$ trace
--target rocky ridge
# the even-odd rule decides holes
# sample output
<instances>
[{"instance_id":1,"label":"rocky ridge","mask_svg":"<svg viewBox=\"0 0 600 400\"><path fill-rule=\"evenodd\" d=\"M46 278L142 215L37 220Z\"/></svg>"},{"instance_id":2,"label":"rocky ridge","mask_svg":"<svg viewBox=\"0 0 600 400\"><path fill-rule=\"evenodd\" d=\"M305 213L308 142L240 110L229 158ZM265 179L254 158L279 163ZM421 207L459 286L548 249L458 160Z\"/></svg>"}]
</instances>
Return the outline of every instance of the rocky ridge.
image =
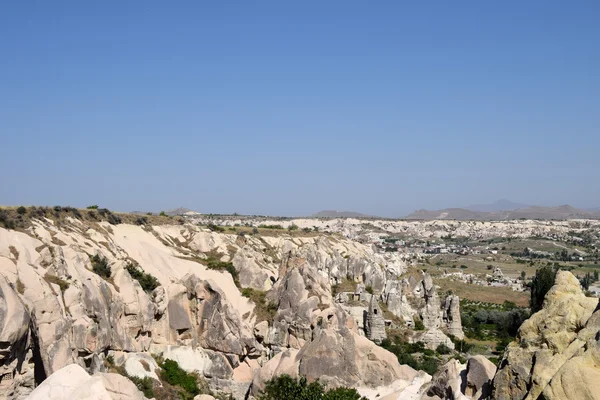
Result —
<instances>
[{"instance_id":1,"label":"rocky ridge","mask_svg":"<svg viewBox=\"0 0 600 400\"><path fill-rule=\"evenodd\" d=\"M154 377L155 364L149 354L158 354L177 361L181 367L204 377L213 390L240 398L257 393L266 380L281 373L321 380L331 387L343 385L366 391L397 393L420 386L429 380L429 376L398 364L396 357L366 338L364 333L331 294L331 286L346 278L371 287L380 301L390 297L393 284L406 267L401 254L377 254L371 247L343 238L325 234L260 236L220 233L192 225L137 226L125 224L91 223L68 217L64 220L38 219L25 231L0 229L0 344L0 399L25 399L29 394L37 396L58 377L83 372L92 374L93 384L112 398L117 398L112 389L123 381L106 373L106 361L109 356L132 376ZM127 270L131 264L155 277L160 286L146 292ZM266 301L275 311L267 321L259 310L262 306L242 296L242 289L266 294ZM94 272L92 256L106 260L111 272L104 278ZM210 268L231 262L236 275ZM131 391L131 398L141 395L129 386L122 393ZM443 312L440 305L436 311L441 316Z\"/></svg>"}]
</instances>

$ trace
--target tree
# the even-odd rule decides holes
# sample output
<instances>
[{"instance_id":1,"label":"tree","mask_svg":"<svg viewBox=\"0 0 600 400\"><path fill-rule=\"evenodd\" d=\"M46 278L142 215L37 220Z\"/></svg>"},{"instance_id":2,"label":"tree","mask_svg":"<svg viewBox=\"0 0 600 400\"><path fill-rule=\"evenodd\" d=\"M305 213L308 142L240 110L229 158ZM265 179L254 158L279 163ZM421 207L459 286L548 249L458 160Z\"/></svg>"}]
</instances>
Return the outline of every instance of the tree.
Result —
<instances>
[{"instance_id":1,"label":"tree","mask_svg":"<svg viewBox=\"0 0 600 400\"><path fill-rule=\"evenodd\" d=\"M555 270L548 266L546 266L538 269L531 283L531 291L530 306L533 312L538 312L541 308L546 294L555 283Z\"/></svg>"},{"instance_id":2,"label":"tree","mask_svg":"<svg viewBox=\"0 0 600 400\"><path fill-rule=\"evenodd\" d=\"M521 271L521 280L524 281L525 281L526 277L526 273L525 271Z\"/></svg>"},{"instance_id":3,"label":"tree","mask_svg":"<svg viewBox=\"0 0 600 400\"><path fill-rule=\"evenodd\" d=\"M26 214L27 210L24 206L21 206L17 208L17 212L19 215L23 215Z\"/></svg>"}]
</instances>

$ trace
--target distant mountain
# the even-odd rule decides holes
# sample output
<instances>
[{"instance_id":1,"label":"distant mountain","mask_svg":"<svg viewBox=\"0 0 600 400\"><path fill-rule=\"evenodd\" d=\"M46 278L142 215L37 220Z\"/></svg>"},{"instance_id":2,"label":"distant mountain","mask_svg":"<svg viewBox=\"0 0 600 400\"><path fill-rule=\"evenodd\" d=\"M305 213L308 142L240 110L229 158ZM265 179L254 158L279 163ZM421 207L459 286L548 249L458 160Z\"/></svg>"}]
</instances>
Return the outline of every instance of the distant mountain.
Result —
<instances>
[{"instance_id":1,"label":"distant mountain","mask_svg":"<svg viewBox=\"0 0 600 400\"><path fill-rule=\"evenodd\" d=\"M453 220L495 220L534 219L560 220L575 219L600 219L600 212L596 212L575 208L569 205L564 205L556 207L549 207L531 206L515 210L489 211L491 212L474 211L458 208L451 208L439 210L418 210L408 215L405 219L413 219L432 220L436 219Z\"/></svg>"},{"instance_id":2,"label":"distant mountain","mask_svg":"<svg viewBox=\"0 0 600 400\"><path fill-rule=\"evenodd\" d=\"M323 210L319 212L312 215L311 217L316 218L374 218L368 215L356 212L346 211Z\"/></svg>"},{"instance_id":3,"label":"distant mountain","mask_svg":"<svg viewBox=\"0 0 600 400\"><path fill-rule=\"evenodd\" d=\"M515 203L509 200L502 199L490 204L481 204L471 205L465 208L468 210L478 212L490 212L509 211L531 207L530 205Z\"/></svg>"}]
</instances>

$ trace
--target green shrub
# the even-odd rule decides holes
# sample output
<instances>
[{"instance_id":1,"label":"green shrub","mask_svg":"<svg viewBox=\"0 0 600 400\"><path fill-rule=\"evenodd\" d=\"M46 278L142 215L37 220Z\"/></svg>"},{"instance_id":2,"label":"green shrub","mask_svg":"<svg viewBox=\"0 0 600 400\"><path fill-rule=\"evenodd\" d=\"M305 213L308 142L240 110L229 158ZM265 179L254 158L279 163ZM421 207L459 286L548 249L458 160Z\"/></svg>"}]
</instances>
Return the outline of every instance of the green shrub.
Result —
<instances>
[{"instance_id":1,"label":"green shrub","mask_svg":"<svg viewBox=\"0 0 600 400\"><path fill-rule=\"evenodd\" d=\"M317 381L309 384L304 376L299 379L293 378L287 375L281 375L267 382L264 390L258 395L258 400L367 400L362 398L355 389L345 388L338 388L326 392L323 385Z\"/></svg>"},{"instance_id":2,"label":"green shrub","mask_svg":"<svg viewBox=\"0 0 600 400\"><path fill-rule=\"evenodd\" d=\"M89 258L91 259L92 267L93 272L94 272L102 277L107 278L111 277L111 269L106 258L97 254Z\"/></svg>"},{"instance_id":3,"label":"green shrub","mask_svg":"<svg viewBox=\"0 0 600 400\"><path fill-rule=\"evenodd\" d=\"M236 286L240 287L239 279L239 275L237 271L231 262L225 262L221 261L214 257L208 257L206 264L209 269L229 272L233 279Z\"/></svg>"},{"instance_id":4,"label":"green shrub","mask_svg":"<svg viewBox=\"0 0 600 400\"><path fill-rule=\"evenodd\" d=\"M452 351L446 344L442 343L437 347L436 352L442 355L450 354Z\"/></svg>"},{"instance_id":5,"label":"green shrub","mask_svg":"<svg viewBox=\"0 0 600 400\"><path fill-rule=\"evenodd\" d=\"M225 232L225 229L222 227L216 225L212 223L209 223L207 226L208 229L214 232L218 232L220 233Z\"/></svg>"},{"instance_id":6,"label":"green shrub","mask_svg":"<svg viewBox=\"0 0 600 400\"><path fill-rule=\"evenodd\" d=\"M258 226L258 228L269 229L283 229L282 225L274 225L276 224L268 225L262 224Z\"/></svg>"},{"instance_id":7,"label":"green shrub","mask_svg":"<svg viewBox=\"0 0 600 400\"><path fill-rule=\"evenodd\" d=\"M414 329L418 331L422 331L425 330L425 327L422 320L419 318L414 318L414 322L415 324Z\"/></svg>"},{"instance_id":8,"label":"green shrub","mask_svg":"<svg viewBox=\"0 0 600 400\"><path fill-rule=\"evenodd\" d=\"M153 386L153 379L149 377L140 378L133 376L128 375L127 377L136 385L137 389L144 393L145 398L151 399L155 397Z\"/></svg>"},{"instance_id":9,"label":"green shrub","mask_svg":"<svg viewBox=\"0 0 600 400\"><path fill-rule=\"evenodd\" d=\"M287 229L290 231L293 231L298 230L298 226L294 224L290 224L292 225L289 225Z\"/></svg>"},{"instance_id":10,"label":"green shrub","mask_svg":"<svg viewBox=\"0 0 600 400\"><path fill-rule=\"evenodd\" d=\"M122 221L120 217L110 213L109 215L108 213L107 220L108 222L113 225L117 225L121 223Z\"/></svg>"},{"instance_id":11,"label":"green shrub","mask_svg":"<svg viewBox=\"0 0 600 400\"><path fill-rule=\"evenodd\" d=\"M159 214L159 216L167 217L168 215L164 212L166 211L161 211Z\"/></svg>"},{"instance_id":12,"label":"green shrub","mask_svg":"<svg viewBox=\"0 0 600 400\"><path fill-rule=\"evenodd\" d=\"M89 210L96 210L98 209L98 205L91 205L86 208Z\"/></svg>"},{"instance_id":13,"label":"green shrub","mask_svg":"<svg viewBox=\"0 0 600 400\"><path fill-rule=\"evenodd\" d=\"M20 215L25 215L27 211L26 207L22 206L21 206L17 208L17 213Z\"/></svg>"},{"instance_id":14,"label":"green shrub","mask_svg":"<svg viewBox=\"0 0 600 400\"><path fill-rule=\"evenodd\" d=\"M163 370L161 373L162 378L168 383L174 386L178 386L185 390L186 393L193 396L200 394L200 390L197 383L196 377L193 375L188 373L180 367L177 362L169 359L167 359L159 365Z\"/></svg>"},{"instance_id":15,"label":"green shrub","mask_svg":"<svg viewBox=\"0 0 600 400\"><path fill-rule=\"evenodd\" d=\"M159 281L153 276L144 272L139 266L132 263L128 263L125 268L129 273L132 278L138 281L140 285L145 292L151 292L155 289L160 285Z\"/></svg>"},{"instance_id":16,"label":"green shrub","mask_svg":"<svg viewBox=\"0 0 600 400\"><path fill-rule=\"evenodd\" d=\"M365 289L367 293L371 294L372 296L374 293L374 291L372 286L371 285L367 285Z\"/></svg>"},{"instance_id":17,"label":"green shrub","mask_svg":"<svg viewBox=\"0 0 600 400\"><path fill-rule=\"evenodd\" d=\"M143 216L142 217L138 217L136 220L136 224L139 225L146 225L148 224L148 220L147 217Z\"/></svg>"}]
</instances>

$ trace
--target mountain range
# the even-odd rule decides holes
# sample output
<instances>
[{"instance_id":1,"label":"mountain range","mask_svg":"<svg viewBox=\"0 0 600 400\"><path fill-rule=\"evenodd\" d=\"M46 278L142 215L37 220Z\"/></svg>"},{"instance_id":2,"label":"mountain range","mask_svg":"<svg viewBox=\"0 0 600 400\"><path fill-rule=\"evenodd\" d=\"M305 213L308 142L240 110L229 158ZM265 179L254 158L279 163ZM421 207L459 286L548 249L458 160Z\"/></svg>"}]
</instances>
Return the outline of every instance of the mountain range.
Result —
<instances>
[{"instance_id":1,"label":"mountain range","mask_svg":"<svg viewBox=\"0 0 600 400\"><path fill-rule=\"evenodd\" d=\"M521 208L508 209L502 210L497 208L507 205L511 208L519 204L501 200L501 201L488 205L481 205L471 206L467 208L450 208L438 210L417 210L404 218L408 219L431 220L436 219L459 220L503 220L526 219L543 219L554 220L577 219L600 219L600 211L580 209L567 205L563 205L555 207L529 206L525 206Z\"/></svg>"}]
</instances>

